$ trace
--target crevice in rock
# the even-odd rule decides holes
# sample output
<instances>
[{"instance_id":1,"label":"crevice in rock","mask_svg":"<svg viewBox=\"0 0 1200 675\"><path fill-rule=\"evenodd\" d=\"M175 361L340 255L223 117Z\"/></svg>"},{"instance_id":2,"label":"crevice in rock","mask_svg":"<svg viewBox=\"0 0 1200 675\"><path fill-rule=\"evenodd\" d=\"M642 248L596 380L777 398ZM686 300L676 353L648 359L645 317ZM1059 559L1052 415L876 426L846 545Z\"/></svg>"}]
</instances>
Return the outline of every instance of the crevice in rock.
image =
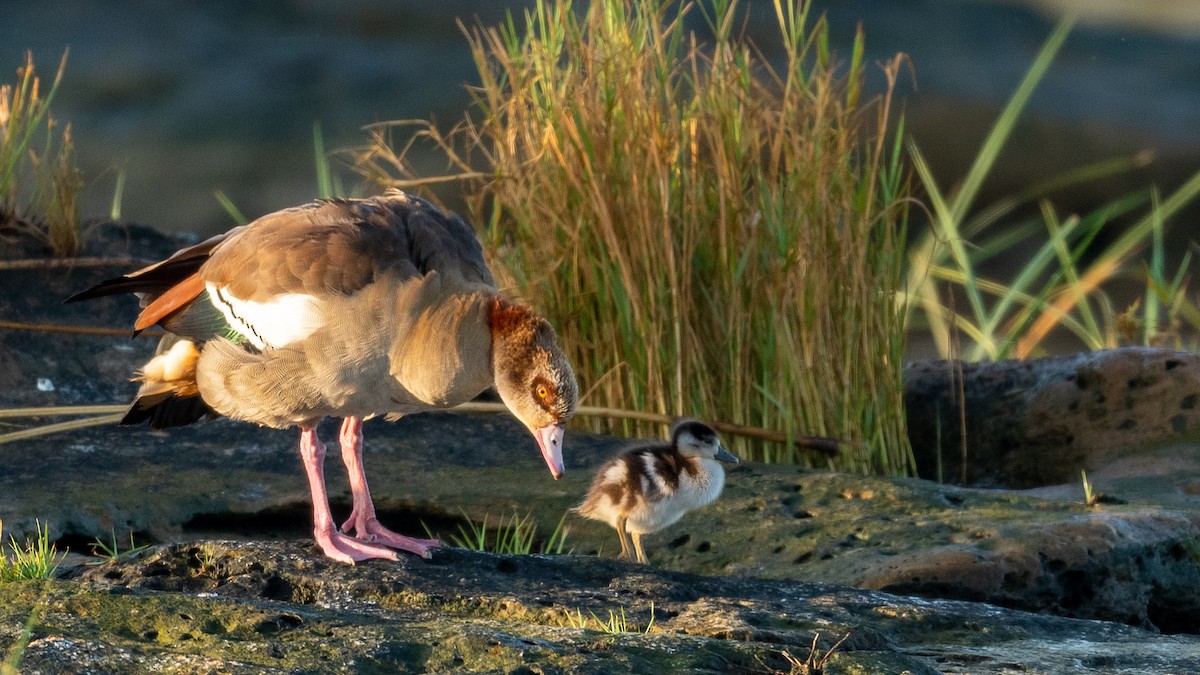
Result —
<instances>
[{"instance_id":1,"label":"crevice in rock","mask_svg":"<svg viewBox=\"0 0 1200 675\"><path fill-rule=\"evenodd\" d=\"M185 534L208 538L228 537L270 540L306 538L312 536L312 511L308 502L291 502L252 512L223 511L195 514L180 526ZM390 505L379 499L376 503L377 518L386 526L394 530L415 536L424 536L424 525L437 534L457 533L459 525L466 526L466 520L460 516L453 516L436 509L419 509ZM330 505L336 522L340 523L350 514L351 506L349 500L332 499ZM496 528L489 528L489 534L494 535Z\"/></svg>"}]
</instances>

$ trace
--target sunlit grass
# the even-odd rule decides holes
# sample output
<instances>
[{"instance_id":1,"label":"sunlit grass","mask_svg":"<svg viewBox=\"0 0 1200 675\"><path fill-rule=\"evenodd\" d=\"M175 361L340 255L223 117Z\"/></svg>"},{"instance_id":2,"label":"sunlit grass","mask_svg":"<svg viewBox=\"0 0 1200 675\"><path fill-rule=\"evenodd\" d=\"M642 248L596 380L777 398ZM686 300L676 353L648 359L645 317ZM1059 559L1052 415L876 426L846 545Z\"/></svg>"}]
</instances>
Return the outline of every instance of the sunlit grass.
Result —
<instances>
[{"instance_id":1,"label":"sunlit grass","mask_svg":"<svg viewBox=\"0 0 1200 675\"><path fill-rule=\"evenodd\" d=\"M780 653L788 663L790 667L788 675L822 675L831 660L836 654L843 644L850 636L849 632L845 633L835 642L822 651L823 647L819 644L820 632L815 632L807 655L802 659L783 649Z\"/></svg>"},{"instance_id":2,"label":"sunlit grass","mask_svg":"<svg viewBox=\"0 0 1200 675\"><path fill-rule=\"evenodd\" d=\"M1081 482L1083 494L1083 501L1086 506L1091 507L1096 506L1104 496L1103 493L1096 492L1092 483L1088 478L1085 470L1081 470Z\"/></svg>"},{"instance_id":3,"label":"sunlit grass","mask_svg":"<svg viewBox=\"0 0 1200 675\"><path fill-rule=\"evenodd\" d=\"M537 527L530 513L520 517L515 512L506 518L502 516L494 526L489 527L490 514L485 514L480 523L463 514L464 523L459 525L457 534L450 534L446 541L453 546L470 550L503 554L526 555L535 552L535 545L539 540ZM547 554L559 554L570 553L574 550L566 548L566 540L571 530L566 524L566 513L564 513L549 536L542 541L536 552ZM423 525L430 538L437 538L430 528Z\"/></svg>"},{"instance_id":4,"label":"sunlit grass","mask_svg":"<svg viewBox=\"0 0 1200 675\"><path fill-rule=\"evenodd\" d=\"M1151 190L1119 197L1085 214L1061 213L1045 195L1145 165L1146 153L1087 165L985 206L977 198L1027 103L1072 27L1068 21L1056 28L986 139L971 167L952 189L938 184L918 146L906 144L902 120L891 113L891 90L901 61L884 65L888 87L878 99L862 100L864 37L859 33L845 61L830 54L825 20L812 21L801 5L775 2L780 56L769 63L737 32L742 16L734 2L687 5L639 0L599 0L580 13L564 0L542 0L520 20L467 31L480 77L474 115L449 132L423 122L400 147L390 142L395 124L372 127L372 146L359 157L359 167L378 182L412 189L447 180L465 182L473 221L481 225L491 264L506 292L522 297L550 316L580 376L587 403L663 416L685 416L848 440L832 465L841 470L896 474L911 470L902 399L901 366L908 334L928 329L941 355L976 360L1041 355L1049 336L1067 334L1088 350L1135 343L1200 349L1200 309L1189 286L1191 250L1170 270L1164 235L1169 221L1200 194L1200 172L1165 196ZM28 58L15 83L0 90L0 214L35 227L64 255L78 247L77 214L71 222L79 173L72 167L69 126L61 129L48 114L64 68L44 92ZM931 227L908 246L906 157L925 194ZM317 196L346 194L330 160L319 125L313 126ZM444 152L447 174L415 177L406 152L424 140ZM791 444L740 439L737 451L756 461L803 461ZM1010 279L986 278L980 269L1020 243L1029 254ZM1119 309L1106 293L1114 278L1144 282L1145 291L1133 305ZM653 422L609 419L587 422L597 431L655 436ZM94 423L86 421L0 435L1 443ZM710 31L697 36L685 28L680 12L701 13ZM1104 247L1093 246L1117 222L1130 223ZM111 213L118 217L124 181L120 175ZM235 222L249 220L218 192Z\"/></svg>"},{"instance_id":5,"label":"sunlit grass","mask_svg":"<svg viewBox=\"0 0 1200 675\"><path fill-rule=\"evenodd\" d=\"M655 615L654 602L649 603L649 618L644 628L630 622L623 607L616 611L608 609L608 619L602 619L593 612L589 612L586 617L580 609L565 611L563 615L564 624L572 628L581 629L598 630L611 635L623 633L633 633L648 634L654 629Z\"/></svg>"},{"instance_id":6,"label":"sunlit grass","mask_svg":"<svg viewBox=\"0 0 1200 675\"><path fill-rule=\"evenodd\" d=\"M110 540L105 541L98 537L90 544L93 555L102 560L88 565L116 562L123 558L127 558L137 553L147 549L150 545L135 545L133 531L129 532L129 548L122 550L114 530L110 530Z\"/></svg>"},{"instance_id":7,"label":"sunlit grass","mask_svg":"<svg viewBox=\"0 0 1200 675\"><path fill-rule=\"evenodd\" d=\"M474 93L477 113L449 133L421 124L415 140L397 147L389 141L397 126L376 126L373 147L362 155L359 167L379 182L411 190L441 180L467 180L474 222L483 226L491 266L502 286L540 308L554 323L580 378L586 402L846 439L852 443L834 462L842 470L898 474L911 468L902 404L901 371L905 337L895 299L901 280L908 192L899 146L882 132L895 125L889 88L880 98L862 101L864 37L859 32L845 61L828 50L828 26L797 4L775 2L780 56L769 63L737 32L743 17L734 2L686 6L642 0L592 2L581 16L569 2L544 0L518 20L468 32L481 83ZM417 176L405 156L412 143L425 140L442 150L451 167L445 176ZM791 445L740 441L736 451L758 461L800 460ZM658 431L635 421L597 422L594 430L648 436ZM680 11L703 12L712 34L697 36L684 27ZM890 83L900 68L899 58L883 67Z\"/></svg>"},{"instance_id":8,"label":"sunlit grass","mask_svg":"<svg viewBox=\"0 0 1200 675\"><path fill-rule=\"evenodd\" d=\"M82 180L74 161L74 146L70 124L60 125L50 114L50 107L63 77L66 61L65 53L48 90L43 88L41 79L36 73L31 53L27 53L24 65L18 69L15 84L0 84L0 227L14 227L42 238L55 256L72 256L78 252L82 243L78 198Z\"/></svg>"},{"instance_id":9,"label":"sunlit grass","mask_svg":"<svg viewBox=\"0 0 1200 675\"><path fill-rule=\"evenodd\" d=\"M35 524L35 537L21 545L14 537L9 536L8 553L4 553L2 542L2 522L0 522L0 582L52 578L64 555L58 552L55 545L49 541L48 525L42 525L39 520Z\"/></svg>"},{"instance_id":10,"label":"sunlit grass","mask_svg":"<svg viewBox=\"0 0 1200 675\"><path fill-rule=\"evenodd\" d=\"M1043 342L1059 327L1089 350L1114 347L1124 343L1151 344L1168 342L1183 348L1182 327L1200 332L1200 313L1186 293L1186 272L1192 256L1185 255L1178 270L1167 278L1163 248L1164 222L1200 194L1200 172L1162 201L1148 193L1122 196L1086 214L1062 216L1044 196L1054 190L1098 180L1145 164L1150 159L1143 154L1087 165L982 208L975 204L978 193L1015 127L1021 113L1072 27L1066 20L1055 29L993 127L967 173L952 192L943 191L918 148L910 144L910 155L929 204L930 228L910 246L906 294L898 297L910 314L921 309L939 355L948 358L956 356L952 336L956 331L970 341L961 355L965 360L1024 358L1045 353ZM1133 272L1136 256L1151 246L1151 262L1141 274L1146 290L1144 298L1127 311L1117 312L1105 291L1106 283ZM980 265L1021 243L1040 241L1011 279L1002 281L981 277ZM1128 219L1140 209L1146 210L1104 248L1092 246L1098 235L1120 219ZM1039 215L1033 219L1017 220L1013 213L1029 203L1037 203ZM956 305L951 293L965 299L965 305Z\"/></svg>"}]
</instances>

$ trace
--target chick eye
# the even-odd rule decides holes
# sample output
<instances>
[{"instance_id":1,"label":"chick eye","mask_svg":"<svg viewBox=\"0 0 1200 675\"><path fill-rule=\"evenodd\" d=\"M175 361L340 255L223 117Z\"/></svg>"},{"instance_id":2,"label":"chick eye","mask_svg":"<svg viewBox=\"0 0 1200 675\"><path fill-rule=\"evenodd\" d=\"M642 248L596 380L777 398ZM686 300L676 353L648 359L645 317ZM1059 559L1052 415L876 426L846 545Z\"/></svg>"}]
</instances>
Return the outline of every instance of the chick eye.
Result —
<instances>
[{"instance_id":1,"label":"chick eye","mask_svg":"<svg viewBox=\"0 0 1200 675\"><path fill-rule=\"evenodd\" d=\"M540 399L545 399L550 394L546 386L542 384L538 384L535 389L536 396Z\"/></svg>"}]
</instances>

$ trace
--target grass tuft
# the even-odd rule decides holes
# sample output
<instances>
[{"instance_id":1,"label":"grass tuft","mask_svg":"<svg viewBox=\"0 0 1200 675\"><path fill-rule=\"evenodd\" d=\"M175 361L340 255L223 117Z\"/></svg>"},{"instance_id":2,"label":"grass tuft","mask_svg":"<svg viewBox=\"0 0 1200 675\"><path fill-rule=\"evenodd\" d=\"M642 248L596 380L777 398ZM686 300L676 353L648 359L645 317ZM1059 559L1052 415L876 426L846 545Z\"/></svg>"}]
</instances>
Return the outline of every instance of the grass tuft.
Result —
<instances>
[{"instance_id":1,"label":"grass tuft","mask_svg":"<svg viewBox=\"0 0 1200 675\"><path fill-rule=\"evenodd\" d=\"M221 561L222 553L218 546L211 542L202 542L194 552L191 563L193 576L217 578L224 573L224 565Z\"/></svg>"},{"instance_id":2,"label":"grass tuft","mask_svg":"<svg viewBox=\"0 0 1200 675\"><path fill-rule=\"evenodd\" d=\"M631 633L649 634L653 630L655 619L654 603L652 601L649 605L649 618L644 628L643 628L629 622L623 607L616 611L609 609L607 619L603 620L593 612L589 612L586 618L579 609L565 611L563 617L564 625L572 628L598 630L608 634Z\"/></svg>"},{"instance_id":3,"label":"grass tuft","mask_svg":"<svg viewBox=\"0 0 1200 675\"><path fill-rule=\"evenodd\" d=\"M737 31L743 17L737 3L719 0L698 5L650 0L598 0L579 13L567 0L541 0L519 20L468 31L481 84L474 91L476 114L448 133L422 123L407 144L393 146L390 135L412 122L374 126L372 146L359 157L360 170L377 182L410 190L448 179L469 181L471 218L486 226L485 241L499 283L543 311L557 327L590 404L715 420L849 440L848 449L833 462L841 470L902 475L912 467L903 414L901 374L905 338L895 300L901 280L909 185L899 161L903 148L883 133L894 125L891 91L903 60L899 57L883 67L889 87L878 99L861 101L864 39L860 31L847 61L829 55L825 19L810 22L805 3L774 2L777 30L771 58ZM447 175L416 178L406 153L419 142L431 142L450 163ZM791 445L739 440L735 451L752 460L807 461ZM647 436L658 431L638 421L596 422L593 430ZM689 31L683 18L700 11L708 33Z\"/></svg>"},{"instance_id":4,"label":"grass tuft","mask_svg":"<svg viewBox=\"0 0 1200 675\"><path fill-rule=\"evenodd\" d=\"M32 234L42 239L55 256L75 256L81 248L83 235L80 230L78 194L82 184L81 174L75 165L71 124L61 125L50 115L50 106L63 76L67 58L64 54L48 91L44 90L35 70L31 52L27 52L24 66L18 69L15 84L0 84L0 230L11 228Z\"/></svg>"},{"instance_id":5,"label":"grass tuft","mask_svg":"<svg viewBox=\"0 0 1200 675\"><path fill-rule=\"evenodd\" d=\"M0 545L0 582L5 582L52 578L65 554L59 554L54 544L49 541L48 524L43 526L39 521L35 521L35 535L32 541L28 541L23 545L18 543L14 537L10 536L8 556L3 553L3 547ZM2 521L0 521L0 543L2 543Z\"/></svg>"},{"instance_id":6,"label":"grass tuft","mask_svg":"<svg viewBox=\"0 0 1200 675\"><path fill-rule=\"evenodd\" d=\"M489 528L488 522L491 515L486 514L481 522L477 523L462 512L464 523L459 525L457 534L451 534L447 539L452 546L475 551L505 554L526 555L535 552L535 544L539 541L537 527L529 513L522 517L515 512L507 518L501 518L495 528ZM539 554L569 554L574 550L565 548L570 529L566 524L566 513L564 513L549 536L536 548ZM428 536L436 538L433 532L423 524Z\"/></svg>"},{"instance_id":7,"label":"grass tuft","mask_svg":"<svg viewBox=\"0 0 1200 675\"><path fill-rule=\"evenodd\" d=\"M842 645L850 636L849 632L845 633L841 638L822 652L818 643L821 633L816 632L807 655L802 659L785 650L781 652L790 667L787 675L822 675L830 661Z\"/></svg>"},{"instance_id":8,"label":"grass tuft","mask_svg":"<svg viewBox=\"0 0 1200 675\"><path fill-rule=\"evenodd\" d=\"M1088 478L1085 470L1081 470L1081 480L1085 506L1092 507L1096 506L1104 497L1104 493L1099 493L1094 491L1093 485Z\"/></svg>"},{"instance_id":9,"label":"grass tuft","mask_svg":"<svg viewBox=\"0 0 1200 675\"><path fill-rule=\"evenodd\" d=\"M106 542L97 537L90 545L92 549L92 554L102 560L86 563L90 565L97 565L110 562L116 562L147 549L150 545L135 545L133 531L129 532L129 549L121 550L115 534L115 528L110 533L110 540Z\"/></svg>"}]
</instances>

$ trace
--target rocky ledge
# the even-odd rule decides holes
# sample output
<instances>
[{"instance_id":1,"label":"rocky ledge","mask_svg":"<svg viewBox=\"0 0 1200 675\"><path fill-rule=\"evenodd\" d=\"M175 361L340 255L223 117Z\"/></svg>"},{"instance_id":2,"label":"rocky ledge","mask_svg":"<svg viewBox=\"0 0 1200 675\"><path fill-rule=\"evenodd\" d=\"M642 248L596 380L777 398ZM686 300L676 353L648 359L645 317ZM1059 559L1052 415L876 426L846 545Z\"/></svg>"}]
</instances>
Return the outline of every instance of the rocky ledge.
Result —
<instances>
[{"instance_id":1,"label":"rocky ledge","mask_svg":"<svg viewBox=\"0 0 1200 675\"><path fill-rule=\"evenodd\" d=\"M428 561L408 557L399 563L372 562L351 567L326 561L308 543L211 541L162 546L119 561L85 569L68 580L0 585L0 637L11 642L29 615L38 624L21 666L26 673L492 672L531 673L668 672L825 673L1135 673L1196 672L1200 667L1200 637L1159 635L1119 624L1059 618L958 601L930 601L824 584L691 575L584 556L502 556L443 549Z\"/></svg>"}]
</instances>

